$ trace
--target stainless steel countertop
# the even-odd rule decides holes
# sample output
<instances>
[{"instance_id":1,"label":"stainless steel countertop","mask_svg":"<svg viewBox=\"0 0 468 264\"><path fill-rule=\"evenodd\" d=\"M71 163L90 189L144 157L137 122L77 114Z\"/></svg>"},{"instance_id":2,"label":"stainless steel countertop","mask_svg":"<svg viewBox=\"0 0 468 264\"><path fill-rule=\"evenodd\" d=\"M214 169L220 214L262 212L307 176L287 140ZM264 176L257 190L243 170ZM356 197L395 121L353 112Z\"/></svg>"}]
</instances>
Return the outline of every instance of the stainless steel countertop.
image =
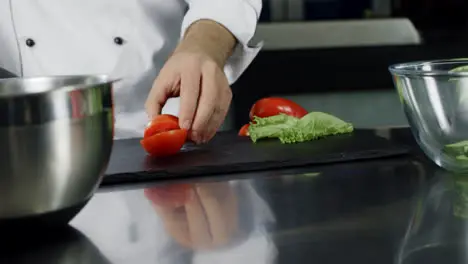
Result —
<instances>
[{"instance_id":1,"label":"stainless steel countertop","mask_svg":"<svg viewBox=\"0 0 468 264\"><path fill-rule=\"evenodd\" d=\"M25 234L18 233L15 241L2 242L0 249L0 263L165 263L360 263L393 263L411 216L415 199L428 180L440 171L419 156L415 155L396 159L388 159L354 163L347 163L318 167L308 167L231 176L223 175L206 179L193 179L188 181L158 182L141 186L128 186L110 189L101 189L85 208L72 222L70 227L59 230ZM403 133L379 132L382 136L394 138L400 142L412 144L411 137L406 129L398 129Z\"/></svg>"}]
</instances>

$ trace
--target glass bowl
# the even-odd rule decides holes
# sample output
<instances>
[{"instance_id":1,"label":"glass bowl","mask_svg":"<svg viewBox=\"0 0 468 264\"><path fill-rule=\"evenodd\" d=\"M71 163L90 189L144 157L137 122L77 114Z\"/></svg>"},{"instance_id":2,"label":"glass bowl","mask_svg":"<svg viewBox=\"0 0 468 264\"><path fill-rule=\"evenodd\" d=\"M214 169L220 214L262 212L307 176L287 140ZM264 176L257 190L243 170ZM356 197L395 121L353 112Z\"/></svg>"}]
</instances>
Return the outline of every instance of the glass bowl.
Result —
<instances>
[{"instance_id":1,"label":"glass bowl","mask_svg":"<svg viewBox=\"0 0 468 264\"><path fill-rule=\"evenodd\" d=\"M428 157L441 167L448 170L457 172L468 171L468 59L452 59L450 60L424 61L399 64L390 66L389 70L393 77L394 84L397 90L406 116L414 136L419 145Z\"/></svg>"}]
</instances>

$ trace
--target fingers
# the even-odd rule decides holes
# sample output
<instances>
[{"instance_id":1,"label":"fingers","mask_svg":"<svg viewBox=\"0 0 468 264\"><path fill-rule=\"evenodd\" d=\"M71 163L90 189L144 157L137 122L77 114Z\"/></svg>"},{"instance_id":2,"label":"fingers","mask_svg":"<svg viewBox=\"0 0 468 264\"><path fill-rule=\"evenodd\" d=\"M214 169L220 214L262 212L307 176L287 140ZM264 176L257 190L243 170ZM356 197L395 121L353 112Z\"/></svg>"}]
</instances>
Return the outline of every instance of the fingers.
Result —
<instances>
[{"instance_id":1,"label":"fingers","mask_svg":"<svg viewBox=\"0 0 468 264\"><path fill-rule=\"evenodd\" d=\"M167 233L173 237L175 241L176 241L181 245L188 248L192 248L193 247L189 232L189 228L187 220L186 212L184 207L173 208L169 208L161 207L153 203L153 207L157 213L162 219L166 229Z\"/></svg>"},{"instance_id":2,"label":"fingers","mask_svg":"<svg viewBox=\"0 0 468 264\"><path fill-rule=\"evenodd\" d=\"M185 206L186 213L189 230L190 238L193 244L197 246L197 248L208 248L211 244L212 240L209 225L202 205L198 196L195 191L189 202Z\"/></svg>"},{"instance_id":3,"label":"fingers","mask_svg":"<svg viewBox=\"0 0 468 264\"><path fill-rule=\"evenodd\" d=\"M181 128L189 130L191 128L197 107L200 91L201 73L194 67L183 72L181 77L180 96L179 124Z\"/></svg>"},{"instance_id":4,"label":"fingers","mask_svg":"<svg viewBox=\"0 0 468 264\"><path fill-rule=\"evenodd\" d=\"M191 60L187 60L186 54L182 54L177 57L173 57L171 61L165 65L161 72L156 79L146 101L145 106L148 115L151 119L160 114L169 97L180 96L179 124L183 129L191 130L190 139L197 143L204 143L212 138L226 117L232 97L232 93L224 73L215 62L198 58Z\"/></svg>"},{"instance_id":5,"label":"fingers","mask_svg":"<svg viewBox=\"0 0 468 264\"><path fill-rule=\"evenodd\" d=\"M212 138L223 121L227 113L232 96L231 91L224 76L222 71L219 70L216 65L209 64L202 71L201 90L198 102L198 107L193 121L191 138L196 142L200 143L204 143Z\"/></svg>"},{"instance_id":6,"label":"fingers","mask_svg":"<svg viewBox=\"0 0 468 264\"><path fill-rule=\"evenodd\" d=\"M238 213L238 208L237 199L230 185L223 183L213 183L211 184L205 184L197 186L197 192L206 214L209 224L210 230L212 237L212 242L214 246L222 246L228 243L237 229L238 225L237 221Z\"/></svg>"},{"instance_id":7,"label":"fingers","mask_svg":"<svg viewBox=\"0 0 468 264\"><path fill-rule=\"evenodd\" d=\"M224 121L229 109L229 107L232 97L229 86L228 88L227 88L229 92L222 96L220 96L220 103L214 108L213 113L209 122L209 125L207 126L206 131L204 135L203 142L207 142L213 138L217 131Z\"/></svg>"},{"instance_id":8,"label":"fingers","mask_svg":"<svg viewBox=\"0 0 468 264\"><path fill-rule=\"evenodd\" d=\"M168 74L165 72L161 72L156 79L146 101L145 106L146 111L150 119L151 119L160 114L161 114L162 109L166 102L170 97L177 96L177 88L180 84L180 75L174 74Z\"/></svg>"}]
</instances>

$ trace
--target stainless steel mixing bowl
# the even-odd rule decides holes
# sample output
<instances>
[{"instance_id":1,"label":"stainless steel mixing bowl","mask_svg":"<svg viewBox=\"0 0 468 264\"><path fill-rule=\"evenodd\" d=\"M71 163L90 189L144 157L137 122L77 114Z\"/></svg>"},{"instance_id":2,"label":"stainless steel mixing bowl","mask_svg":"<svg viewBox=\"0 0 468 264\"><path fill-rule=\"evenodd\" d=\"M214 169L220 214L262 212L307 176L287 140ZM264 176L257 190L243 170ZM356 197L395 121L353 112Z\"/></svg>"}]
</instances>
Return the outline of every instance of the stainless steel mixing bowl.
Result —
<instances>
[{"instance_id":1,"label":"stainless steel mixing bowl","mask_svg":"<svg viewBox=\"0 0 468 264\"><path fill-rule=\"evenodd\" d=\"M453 59L451 60L443 60L407 63L390 66L389 70L393 76L394 84L398 92L405 113L416 140L427 156L440 166L451 171L468 171L468 59Z\"/></svg>"},{"instance_id":2,"label":"stainless steel mixing bowl","mask_svg":"<svg viewBox=\"0 0 468 264\"><path fill-rule=\"evenodd\" d=\"M58 76L60 77L16 78L0 80L0 221L42 215L83 205L92 195L100 182L107 166L113 144L113 123L112 82L107 76Z\"/></svg>"}]
</instances>

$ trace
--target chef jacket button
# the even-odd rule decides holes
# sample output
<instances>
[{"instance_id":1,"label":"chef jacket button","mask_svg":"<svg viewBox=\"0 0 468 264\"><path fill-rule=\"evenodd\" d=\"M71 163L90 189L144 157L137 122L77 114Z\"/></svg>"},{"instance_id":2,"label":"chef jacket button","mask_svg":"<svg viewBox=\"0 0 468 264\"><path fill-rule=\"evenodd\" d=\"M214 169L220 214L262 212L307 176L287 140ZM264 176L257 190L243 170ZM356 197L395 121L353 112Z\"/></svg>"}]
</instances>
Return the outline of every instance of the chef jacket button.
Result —
<instances>
[{"instance_id":1,"label":"chef jacket button","mask_svg":"<svg viewBox=\"0 0 468 264\"><path fill-rule=\"evenodd\" d=\"M123 38L119 37L115 37L114 39L114 43L118 45L122 45L124 42Z\"/></svg>"},{"instance_id":2,"label":"chef jacket button","mask_svg":"<svg viewBox=\"0 0 468 264\"><path fill-rule=\"evenodd\" d=\"M29 47L31 47L35 46L35 41L32 39L28 38L26 41L26 45Z\"/></svg>"}]
</instances>

